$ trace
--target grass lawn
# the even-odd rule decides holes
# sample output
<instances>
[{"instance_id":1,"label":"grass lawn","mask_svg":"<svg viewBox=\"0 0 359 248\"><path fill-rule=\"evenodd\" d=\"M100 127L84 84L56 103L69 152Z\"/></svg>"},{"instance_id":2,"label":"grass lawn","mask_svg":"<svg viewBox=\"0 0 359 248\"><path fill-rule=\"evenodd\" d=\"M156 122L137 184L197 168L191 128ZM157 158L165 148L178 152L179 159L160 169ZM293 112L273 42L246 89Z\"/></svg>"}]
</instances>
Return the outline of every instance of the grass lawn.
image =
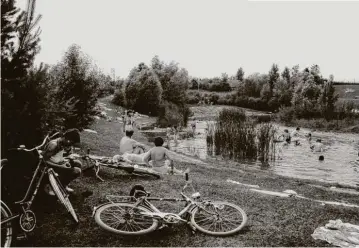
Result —
<instances>
[{"instance_id":1,"label":"grass lawn","mask_svg":"<svg viewBox=\"0 0 359 248\"><path fill-rule=\"evenodd\" d=\"M244 165L225 161L196 162L196 158L185 160L178 156L175 166L181 169L190 168L195 187L202 194L203 198L228 201L239 205L245 210L249 218L248 225L244 230L236 235L228 237L213 237L197 232L194 236L184 223L168 229L159 230L145 236L129 237L111 234L101 229L95 222L91 215L94 206L104 202L106 194L127 195L134 184L142 184L153 196L178 197L185 178L178 176L167 176L160 180L153 180L129 175L113 169L103 169L100 175L107 181L99 182L90 171L74 181L71 186L75 189L76 194L72 195L71 200L80 220L79 226L73 226L67 212L58 204L37 204L36 211L43 213L39 216L37 228L29 236L29 240L18 245L33 246L137 246L169 246L173 247L196 246L297 246L331 246L323 241L315 241L311 236L315 228L324 225L330 220L340 219L345 222L359 225L359 208L325 205L308 200L270 196L251 191L248 187L225 182L229 179L243 183L259 185L263 189L278 191L290 189L304 196L319 200L341 201L359 205L359 197L356 195L333 192L325 188L319 188L311 185L320 183L277 176L258 169L246 169ZM108 122L104 120L97 120L92 127L98 134L82 132L82 143L85 148L91 148L94 154L112 156L118 152L118 143L123 135L121 125L117 122ZM177 211L184 205L161 203L158 207L164 210ZM93 190L93 195L85 199L81 196L81 192L88 189ZM136 131L134 139L149 144L146 139Z\"/></svg>"}]
</instances>

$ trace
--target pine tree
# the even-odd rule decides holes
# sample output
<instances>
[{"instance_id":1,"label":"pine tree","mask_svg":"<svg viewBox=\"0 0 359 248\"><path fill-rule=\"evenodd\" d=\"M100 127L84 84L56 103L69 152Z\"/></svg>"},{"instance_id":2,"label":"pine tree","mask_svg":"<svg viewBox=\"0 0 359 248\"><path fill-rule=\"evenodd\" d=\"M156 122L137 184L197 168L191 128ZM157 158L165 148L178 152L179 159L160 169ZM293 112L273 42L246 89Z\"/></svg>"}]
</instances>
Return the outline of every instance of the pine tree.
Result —
<instances>
[{"instance_id":1,"label":"pine tree","mask_svg":"<svg viewBox=\"0 0 359 248\"><path fill-rule=\"evenodd\" d=\"M236 75L236 79L242 82L244 78L244 71L242 67L240 67L237 72Z\"/></svg>"}]
</instances>

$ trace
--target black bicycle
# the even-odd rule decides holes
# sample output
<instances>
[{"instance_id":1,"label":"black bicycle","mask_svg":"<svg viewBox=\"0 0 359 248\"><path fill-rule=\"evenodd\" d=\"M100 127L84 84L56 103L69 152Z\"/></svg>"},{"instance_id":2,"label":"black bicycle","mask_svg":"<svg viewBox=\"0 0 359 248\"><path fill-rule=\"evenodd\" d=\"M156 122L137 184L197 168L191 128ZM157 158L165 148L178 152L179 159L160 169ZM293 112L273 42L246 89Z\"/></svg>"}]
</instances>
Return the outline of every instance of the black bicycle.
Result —
<instances>
[{"instance_id":1,"label":"black bicycle","mask_svg":"<svg viewBox=\"0 0 359 248\"><path fill-rule=\"evenodd\" d=\"M10 247L15 235L15 221L17 221L21 229L26 233L33 231L36 225L36 218L35 214L31 209L32 204L37 194L46 173L47 174L49 183L58 199L65 207L72 217L72 219L78 224L78 218L69 199L69 195L60 181L56 172L45 163L42 156L42 148L54 137L59 134L57 133L50 137L47 135L43 141L42 144L31 149L27 149L23 146L12 150L33 153L37 156L38 160L35 172L33 174L30 184L28 185L26 193L22 200L14 202L14 206L19 207L18 213L13 213L7 204L1 200L1 247ZM10 166L7 159L1 159L1 167L2 173L6 166ZM16 187L16 182L13 182L14 187Z\"/></svg>"}]
</instances>

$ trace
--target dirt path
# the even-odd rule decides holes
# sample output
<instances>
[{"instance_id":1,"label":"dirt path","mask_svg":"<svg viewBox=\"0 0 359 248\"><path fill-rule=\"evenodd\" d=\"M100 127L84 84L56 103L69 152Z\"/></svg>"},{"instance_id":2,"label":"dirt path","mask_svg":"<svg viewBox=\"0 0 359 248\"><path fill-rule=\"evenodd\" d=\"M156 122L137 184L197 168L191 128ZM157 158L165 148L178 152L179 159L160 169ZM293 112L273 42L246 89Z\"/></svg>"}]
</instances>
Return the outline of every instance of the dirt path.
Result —
<instances>
[{"instance_id":1,"label":"dirt path","mask_svg":"<svg viewBox=\"0 0 359 248\"><path fill-rule=\"evenodd\" d=\"M119 140L123 137L121 116L117 111L119 107L111 103L112 96L108 96L99 100L99 106L103 112L107 113L107 116L111 117L111 121L109 121L104 118L100 120L96 120L96 122L93 126L93 130L97 132L97 135L89 134L84 134L85 137L92 136L104 136L108 137L108 145L112 145L114 147L110 149L113 155L115 154L119 147ZM173 151L169 151L174 161L179 162L195 164L200 165L207 165L207 163L195 158L182 154L177 153ZM153 143L148 142L146 137L142 135L138 129L135 128L134 139L140 142L145 144L147 150L153 147ZM136 119L136 124L140 126L147 124L155 123L156 119L153 117L145 116L141 116ZM106 154L106 156L110 156L110 154Z\"/></svg>"}]
</instances>

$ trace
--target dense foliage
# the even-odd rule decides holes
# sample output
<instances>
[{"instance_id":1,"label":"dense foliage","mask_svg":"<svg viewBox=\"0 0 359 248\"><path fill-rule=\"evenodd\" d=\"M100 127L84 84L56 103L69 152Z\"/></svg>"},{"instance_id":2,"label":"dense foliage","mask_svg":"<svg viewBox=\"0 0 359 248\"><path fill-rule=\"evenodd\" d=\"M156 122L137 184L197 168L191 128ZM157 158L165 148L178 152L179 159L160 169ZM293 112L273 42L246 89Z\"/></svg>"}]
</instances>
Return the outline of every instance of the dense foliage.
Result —
<instances>
[{"instance_id":1,"label":"dense foliage","mask_svg":"<svg viewBox=\"0 0 359 248\"><path fill-rule=\"evenodd\" d=\"M82 52L79 46L75 45L70 46L59 63L55 65L44 65L34 66L34 59L39 50L40 30L37 26L42 16L34 16L36 1L28 1L28 6L26 10L21 12L15 6L15 1L7 0L1 0L1 65L2 77L1 104L2 126L1 134L2 138L1 150L4 155L8 149L23 144L30 147L41 141L45 133L55 129L60 130L72 127L81 128L85 127L91 123L95 105L98 96L113 93L115 84L110 78L102 73L93 64L88 56Z\"/></svg>"},{"instance_id":2,"label":"dense foliage","mask_svg":"<svg viewBox=\"0 0 359 248\"><path fill-rule=\"evenodd\" d=\"M132 69L124 85L119 85L113 99L113 103L132 109L141 113L154 116L158 116L158 123L160 126L175 125L186 125L190 112L186 104L187 98L187 91L189 83L188 73L185 69L181 68L174 62L167 64L162 61L156 55L152 60L150 67L143 63Z\"/></svg>"}]
</instances>

